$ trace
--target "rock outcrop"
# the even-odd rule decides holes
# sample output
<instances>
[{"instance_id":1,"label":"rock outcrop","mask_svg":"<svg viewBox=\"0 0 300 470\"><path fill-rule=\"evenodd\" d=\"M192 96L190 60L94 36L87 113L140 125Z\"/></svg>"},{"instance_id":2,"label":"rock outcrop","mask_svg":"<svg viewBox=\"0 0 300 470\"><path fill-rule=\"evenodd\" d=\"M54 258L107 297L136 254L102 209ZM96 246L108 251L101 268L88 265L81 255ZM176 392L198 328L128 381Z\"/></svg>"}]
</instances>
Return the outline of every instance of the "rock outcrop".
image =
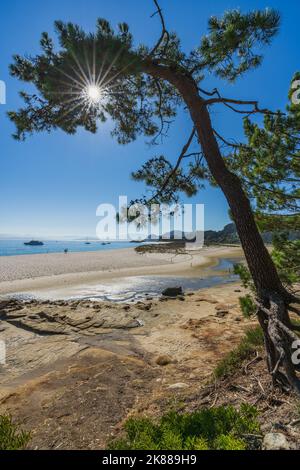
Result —
<instances>
[{"instance_id":1,"label":"rock outcrop","mask_svg":"<svg viewBox=\"0 0 300 470\"><path fill-rule=\"evenodd\" d=\"M183 296L183 291L182 287L169 287L162 292L162 296L167 297L169 297L174 298L179 296Z\"/></svg>"}]
</instances>

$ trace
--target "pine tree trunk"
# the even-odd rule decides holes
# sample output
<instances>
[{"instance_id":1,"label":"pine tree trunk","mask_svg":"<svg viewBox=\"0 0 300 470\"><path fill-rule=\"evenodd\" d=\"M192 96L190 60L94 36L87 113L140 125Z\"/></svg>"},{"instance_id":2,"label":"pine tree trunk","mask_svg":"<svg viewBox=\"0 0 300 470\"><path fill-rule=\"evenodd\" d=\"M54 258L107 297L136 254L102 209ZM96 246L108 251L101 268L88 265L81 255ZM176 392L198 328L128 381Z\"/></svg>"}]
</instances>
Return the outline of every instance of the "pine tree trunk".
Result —
<instances>
[{"instance_id":1,"label":"pine tree trunk","mask_svg":"<svg viewBox=\"0 0 300 470\"><path fill-rule=\"evenodd\" d=\"M255 285L259 301L269 310L269 314L258 310L258 317L264 333L265 345L268 368L274 384L280 384L285 390L292 389L300 394L300 384L291 358L293 337L288 333L291 325L286 302L287 294L279 278L276 268L268 251L265 246L255 221L249 200L243 189L239 178L228 170L220 152L213 130L208 110L199 100L195 101L188 95L186 99L194 123L197 130L202 149L211 173L225 195L232 213L251 275ZM278 322L287 328L284 332Z\"/></svg>"},{"instance_id":2,"label":"pine tree trunk","mask_svg":"<svg viewBox=\"0 0 300 470\"><path fill-rule=\"evenodd\" d=\"M249 269L256 288L257 297L262 306L258 313L258 318L263 330L264 334L268 368L274 383L278 383L285 388L289 387L300 393L300 386L291 357L291 347L293 335L290 329L291 325L287 307L289 297L280 280L276 268L259 232L249 200L243 189L241 182L238 177L228 169L220 151L211 122L210 115L204 100L200 97L197 86L193 79L180 71L157 65L152 63L146 67L148 73L157 78L166 80L176 87L186 104L197 132L200 144L210 172L227 199L238 233Z\"/></svg>"},{"instance_id":3,"label":"pine tree trunk","mask_svg":"<svg viewBox=\"0 0 300 470\"><path fill-rule=\"evenodd\" d=\"M226 197L232 214L245 255L257 292L262 296L267 292L282 292L283 288L276 269L268 251L265 246L255 221L250 202L243 189L239 178L228 170L222 157L212 129L209 114L206 108L197 106L197 109L192 109L191 114L198 132L199 137L206 160L211 173Z\"/></svg>"},{"instance_id":4,"label":"pine tree trunk","mask_svg":"<svg viewBox=\"0 0 300 470\"><path fill-rule=\"evenodd\" d=\"M283 293L284 291L275 266L265 246L255 221L250 202L243 189L239 178L227 168L220 151L213 129L209 113L204 101L199 95L198 89L194 80L180 72L161 66L152 64L145 67L148 73L156 77L169 81L172 85L176 87L186 104L197 132L200 144L202 148L207 164L212 175L223 192L228 202L238 232L248 265L256 288L259 295L263 297L267 292Z\"/></svg>"}]
</instances>

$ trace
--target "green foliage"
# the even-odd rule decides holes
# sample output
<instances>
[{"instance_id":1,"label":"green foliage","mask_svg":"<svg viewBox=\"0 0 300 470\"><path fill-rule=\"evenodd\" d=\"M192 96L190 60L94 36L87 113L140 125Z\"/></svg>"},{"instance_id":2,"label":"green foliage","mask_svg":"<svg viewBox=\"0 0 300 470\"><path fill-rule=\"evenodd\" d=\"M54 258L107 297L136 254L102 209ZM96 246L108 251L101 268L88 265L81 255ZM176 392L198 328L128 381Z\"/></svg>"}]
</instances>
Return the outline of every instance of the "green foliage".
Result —
<instances>
[{"instance_id":1,"label":"green foliage","mask_svg":"<svg viewBox=\"0 0 300 470\"><path fill-rule=\"evenodd\" d=\"M277 269L280 279L288 286L300 281L300 239L293 240L289 240L289 234L286 232L278 232L273 235L273 249L271 253L271 256ZM246 265L242 264L234 265L234 273L239 276L244 287L249 289L254 293L255 291L250 272ZM240 298L240 303L243 313L247 316L252 315L255 311L255 305L251 295L247 295L246 297Z\"/></svg>"},{"instance_id":2,"label":"green foliage","mask_svg":"<svg viewBox=\"0 0 300 470\"><path fill-rule=\"evenodd\" d=\"M278 13L270 9L243 14L236 10L228 12L220 19L213 17L209 20L209 35L203 38L200 46L188 54L183 53L179 39L175 33L166 34L153 56L149 48L143 45L134 48L134 40L127 24L121 22L115 31L107 20L101 18L97 20L95 33L86 33L79 25L57 21L55 27L60 50L56 50L54 41L44 32L39 43L43 52L35 57L15 55L10 69L12 75L24 81L33 83L37 92L32 95L21 93L26 106L17 112L8 113L17 127L16 138L22 139L29 133L60 128L66 132L73 134L80 125L90 132L96 132L97 120L105 121L109 114L117 125L113 133L122 144L134 140L140 132L149 137L157 132L163 120L167 120L166 124L170 124L170 120L176 113L176 107L181 101L175 89L164 81L147 76L149 63L153 60L192 75L196 82L202 81L205 72L213 70L222 78L233 80L248 70L259 65L263 56L254 53L257 46L268 45L278 30L280 19ZM102 107L80 106L78 94L88 81L96 82L99 76L100 85L108 85L109 94Z\"/></svg>"},{"instance_id":3,"label":"green foliage","mask_svg":"<svg viewBox=\"0 0 300 470\"><path fill-rule=\"evenodd\" d=\"M300 105L292 103L292 97L294 90L294 84L300 76L298 72L293 78L289 94L290 101L286 113L278 112L274 114L265 112L263 125L251 121L249 117L244 119L244 131L248 143L239 146L228 156L228 162L231 168L240 178L249 196L255 203L255 210L257 214L257 219L262 230L300 230L300 208L299 204L300 190Z\"/></svg>"},{"instance_id":4,"label":"green foliage","mask_svg":"<svg viewBox=\"0 0 300 470\"><path fill-rule=\"evenodd\" d=\"M252 355L258 348L262 347L264 343L264 339L262 329L258 326L259 327L247 329L245 336L237 347L228 353L219 363L214 370L214 374L217 379L230 375L236 372L241 366L244 361L252 356Z\"/></svg>"},{"instance_id":5,"label":"green foliage","mask_svg":"<svg viewBox=\"0 0 300 470\"><path fill-rule=\"evenodd\" d=\"M18 426L14 425L10 416L3 415L5 416L0 416L0 451L7 450L21 450L25 449L30 439L30 433L24 432L26 431L19 430Z\"/></svg>"},{"instance_id":6,"label":"green foliage","mask_svg":"<svg viewBox=\"0 0 300 470\"><path fill-rule=\"evenodd\" d=\"M264 337L263 332L260 326L256 326L258 327L247 329L245 335L245 340L247 344L248 342L249 347L258 348L264 345Z\"/></svg>"},{"instance_id":7,"label":"green foliage","mask_svg":"<svg viewBox=\"0 0 300 470\"><path fill-rule=\"evenodd\" d=\"M291 234L299 232L300 228L300 219L299 214L295 213L295 214L290 213L282 214L275 214L277 213L269 214L260 212L256 212L255 216L256 220L258 226L261 231L277 232L283 230L289 231Z\"/></svg>"},{"instance_id":8,"label":"green foliage","mask_svg":"<svg viewBox=\"0 0 300 470\"><path fill-rule=\"evenodd\" d=\"M289 233L275 233L273 237L273 249L271 255L281 280L284 284L290 286L300 281L300 239L293 240L289 240ZM243 314L248 319L256 313L256 306L254 300L255 290L249 269L244 264L239 264L234 267L234 271L240 278L244 287L250 289L251 293L239 299L240 306Z\"/></svg>"},{"instance_id":9,"label":"green foliage","mask_svg":"<svg viewBox=\"0 0 300 470\"><path fill-rule=\"evenodd\" d=\"M84 127L87 131L95 133L99 123L104 122L110 117L115 124L112 134L118 139L119 143L124 144L136 139L139 134L154 136L159 130L159 119L170 120L175 114L176 107L180 100L174 88L164 82L158 85L152 78L143 74L141 67L144 57L142 49L134 50L132 37L127 24L121 23L115 33L106 20L98 19L96 26L96 30L93 34L85 33L78 25L56 21L55 27L61 49L56 51L53 41L44 32L40 42L42 53L34 57L23 57L16 55L10 69L12 75L23 81L34 83L37 93L30 95L22 91L21 96L25 103L25 107L16 112L9 112L10 119L16 124L17 130L15 138L22 140L29 134L60 128L70 134L74 134L79 127ZM99 84L104 97L101 102L94 105L84 98L86 90L90 84Z\"/></svg>"},{"instance_id":10,"label":"green foliage","mask_svg":"<svg viewBox=\"0 0 300 470\"><path fill-rule=\"evenodd\" d=\"M216 439L215 444L215 449L217 450L238 451L247 450L247 446L245 441L241 439L233 437L234 436L228 435L222 435Z\"/></svg>"},{"instance_id":11,"label":"green foliage","mask_svg":"<svg viewBox=\"0 0 300 470\"><path fill-rule=\"evenodd\" d=\"M172 165L163 155L149 160L136 172L132 173L132 178L136 181L142 181L149 187L153 188L155 194L151 199L151 203L161 203L178 202L177 192L183 192L189 197L196 195L201 186L199 180L201 177L200 168L197 168L197 174L195 174L195 169L189 166L188 171L184 171L184 169L180 168L175 171ZM147 203L147 198L145 198L138 202ZM203 168L202 178L204 178L205 171ZM168 180L168 184L164 185L166 180Z\"/></svg>"},{"instance_id":12,"label":"green foliage","mask_svg":"<svg viewBox=\"0 0 300 470\"><path fill-rule=\"evenodd\" d=\"M7 113L16 127L15 139L22 140L33 133L59 129L72 135L81 127L95 134L99 125L109 119L115 124L112 134L120 144L126 144L143 135L150 139L150 143L156 144L165 137L179 109L183 104L183 98L174 83L157 73L160 65L162 71L167 70L175 77L177 73L184 77L191 76L196 86L212 71L223 78L232 81L262 62L261 46L269 44L278 31L280 20L278 13L271 9L243 14L237 10L226 12L222 18L212 17L209 21L209 34L202 39L199 46L187 53L182 50L180 40L175 33L167 33L153 50L142 44L136 47L128 25L122 22L114 30L107 20L99 18L93 33L86 32L78 25L59 21L55 22L56 40L52 40L47 33L43 33L40 41L41 53L34 56L15 55L10 71L13 76L34 86L34 93L20 92L24 105L21 109ZM200 149L188 156L189 162L181 161L182 169L178 170L161 196L163 201L173 201L182 190L191 197L203 186L198 182L205 178L215 184ZM150 170L156 158L146 164L135 176L157 190L162 182L161 174ZM103 99L96 105L88 101L86 94L89 84L96 84L100 86ZM166 162L165 169L174 167Z\"/></svg>"},{"instance_id":13,"label":"green foliage","mask_svg":"<svg viewBox=\"0 0 300 470\"><path fill-rule=\"evenodd\" d=\"M234 273L240 277L242 284L245 288L250 290L251 293L239 298L239 302L242 313L245 318L249 318L253 316L256 312L256 306L254 300L255 291L255 287L253 282L252 277L248 268L245 264L236 264L234 267Z\"/></svg>"},{"instance_id":14,"label":"green foliage","mask_svg":"<svg viewBox=\"0 0 300 470\"><path fill-rule=\"evenodd\" d=\"M245 318L250 318L255 314L257 309L252 297L249 294L245 296L240 298L239 301L242 312Z\"/></svg>"},{"instance_id":15,"label":"green foliage","mask_svg":"<svg viewBox=\"0 0 300 470\"><path fill-rule=\"evenodd\" d=\"M218 76L229 81L233 81L249 70L258 67L262 62L262 55L256 52L256 46L270 44L271 40L278 32L280 23L280 16L278 12L270 9L262 11L254 11L243 15L239 10L232 10L225 13L223 17L219 18L214 16L209 19L209 34L203 38L199 51L203 59L203 63Z\"/></svg>"},{"instance_id":16,"label":"green foliage","mask_svg":"<svg viewBox=\"0 0 300 470\"><path fill-rule=\"evenodd\" d=\"M174 411L162 416L158 422L148 418L130 418L125 425L126 437L122 439L111 442L109 448L113 450L207 450L211 449L216 450L243 450L247 449L247 443L244 438L244 434L258 433L260 430L257 420L258 414L256 408L246 404L243 404L238 412L233 406L225 406L209 409L205 409L192 413L188 413L182 414Z\"/></svg>"},{"instance_id":17,"label":"green foliage","mask_svg":"<svg viewBox=\"0 0 300 470\"><path fill-rule=\"evenodd\" d=\"M300 240L289 241L287 233L282 233L274 236L273 243L274 249L272 253L272 257L279 273L280 277L283 281L285 283L289 285L300 281Z\"/></svg>"},{"instance_id":18,"label":"green foliage","mask_svg":"<svg viewBox=\"0 0 300 470\"><path fill-rule=\"evenodd\" d=\"M234 266L234 274L239 276L241 280L244 287L253 289L253 283L251 275L246 265L242 264L237 264L235 265Z\"/></svg>"}]
</instances>

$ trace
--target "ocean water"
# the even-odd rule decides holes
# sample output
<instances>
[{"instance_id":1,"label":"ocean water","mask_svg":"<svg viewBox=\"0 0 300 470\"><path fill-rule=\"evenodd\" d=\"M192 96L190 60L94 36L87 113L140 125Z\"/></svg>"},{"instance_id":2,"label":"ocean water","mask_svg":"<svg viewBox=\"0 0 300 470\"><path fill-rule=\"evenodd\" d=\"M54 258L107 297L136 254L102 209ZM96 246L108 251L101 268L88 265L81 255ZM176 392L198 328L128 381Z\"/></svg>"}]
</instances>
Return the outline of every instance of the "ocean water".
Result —
<instances>
[{"instance_id":1,"label":"ocean water","mask_svg":"<svg viewBox=\"0 0 300 470\"><path fill-rule=\"evenodd\" d=\"M70 288L67 293L64 288L60 291L59 288L52 299L76 299L107 300L117 302L137 301L145 298L150 295L152 297L159 297L164 289L168 287L181 286L184 291L194 291L237 281L238 277L233 274L233 266L241 260L234 258L220 259L216 266L204 269L208 275L193 277L169 276L144 276L126 277L124 278L97 284L77 286ZM92 241L87 245L85 241L71 241L67 240L53 241L43 241L45 245L35 247L29 246L25 246L23 242L31 240L8 240L0 239L0 256L10 256L40 254L55 253L63 253L66 248L71 252L105 251L126 248L137 246L135 243L112 243L108 245L104 245L99 241ZM49 293L29 293L24 294L18 293L12 295L26 299L35 298L48 299Z\"/></svg>"},{"instance_id":2,"label":"ocean water","mask_svg":"<svg viewBox=\"0 0 300 470\"><path fill-rule=\"evenodd\" d=\"M102 245L102 242L98 241L92 241L87 245L85 241L67 240L60 240L56 241L54 240L48 241L42 240L45 246L27 246L23 243L31 240L23 239L0 239L0 256L6 256L29 255L36 254L59 253L63 253L66 248L71 252L105 251L109 250L133 247L137 245L133 243L125 242L112 243L108 245Z\"/></svg>"}]
</instances>

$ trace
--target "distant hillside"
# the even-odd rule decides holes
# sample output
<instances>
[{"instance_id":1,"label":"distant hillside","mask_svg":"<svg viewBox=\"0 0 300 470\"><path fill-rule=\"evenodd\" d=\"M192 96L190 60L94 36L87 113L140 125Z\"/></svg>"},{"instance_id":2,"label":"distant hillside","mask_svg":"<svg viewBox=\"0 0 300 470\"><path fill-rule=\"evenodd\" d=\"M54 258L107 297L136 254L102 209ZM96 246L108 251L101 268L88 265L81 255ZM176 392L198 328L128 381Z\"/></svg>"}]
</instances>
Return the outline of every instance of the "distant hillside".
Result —
<instances>
[{"instance_id":1,"label":"distant hillside","mask_svg":"<svg viewBox=\"0 0 300 470\"><path fill-rule=\"evenodd\" d=\"M205 244L209 245L214 244L235 244L240 243L236 228L234 222L225 226L223 230L219 231L212 231L214 230L205 231ZM265 243L272 243L273 234L272 232L266 232L262 234L262 236ZM300 231L291 231L289 235L291 240L300 239Z\"/></svg>"},{"instance_id":2,"label":"distant hillside","mask_svg":"<svg viewBox=\"0 0 300 470\"><path fill-rule=\"evenodd\" d=\"M205 231L205 245L222 244L241 244L237 232L236 227L234 223L229 223L231 224L226 225L222 230L218 231L211 230ZM171 242L181 241L188 242L194 242L193 235L195 238L195 234L188 236L179 231L172 231L170 232L163 235L165 236L156 239L150 235L147 240L154 243L158 241ZM272 243L273 235L275 235L271 232L266 232L262 234L264 242L268 244ZM300 239L300 231L290 231L290 240Z\"/></svg>"},{"instance_id":3,"label":"distant hillside","mask_svg":"<svg viewBox=\"0 0 300 470\"><path fill-rule=\"evenodd\" d=\"M240 241L237 233L236 228L234 223L232 223L227 225L220 231L212 231L214 230L205 231L205 244L235 244L240 243Z\"/></svg>"}]
</instances>

